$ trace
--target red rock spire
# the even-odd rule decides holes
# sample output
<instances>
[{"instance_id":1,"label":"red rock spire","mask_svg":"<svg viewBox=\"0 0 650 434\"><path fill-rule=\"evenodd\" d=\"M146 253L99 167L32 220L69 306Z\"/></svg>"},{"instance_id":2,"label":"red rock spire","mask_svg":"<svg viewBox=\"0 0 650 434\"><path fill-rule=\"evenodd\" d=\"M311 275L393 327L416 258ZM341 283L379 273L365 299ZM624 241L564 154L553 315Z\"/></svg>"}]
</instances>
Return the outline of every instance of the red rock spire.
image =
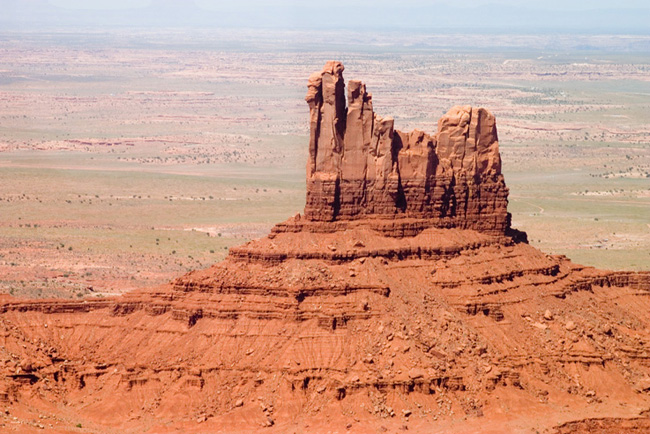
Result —
<instances>
[{"instance_id":1,"label":"red rock spire","mask_svg":"<svg viewBox=\"0 0 650 434\"><path fill-rule=\"evenodd\" d=\"M344 95L343 64L329 60L322 71L310 76L306 99L310 108L310 155L307 170L307 200L304 214L308 220L324 222L379 218L401 219L406 218L424 219L438 227L455 227L503 234L509 229L510 219L507 210L508 190L502 177L495 118L487 110L468 106L454 107L438 121L438 133L434 136L418 130L406 133L394 129L392 117L382 118L373 112L372 98L361 81L351 80L348 85L347 108Z\"/></svg>"}]
</instances>

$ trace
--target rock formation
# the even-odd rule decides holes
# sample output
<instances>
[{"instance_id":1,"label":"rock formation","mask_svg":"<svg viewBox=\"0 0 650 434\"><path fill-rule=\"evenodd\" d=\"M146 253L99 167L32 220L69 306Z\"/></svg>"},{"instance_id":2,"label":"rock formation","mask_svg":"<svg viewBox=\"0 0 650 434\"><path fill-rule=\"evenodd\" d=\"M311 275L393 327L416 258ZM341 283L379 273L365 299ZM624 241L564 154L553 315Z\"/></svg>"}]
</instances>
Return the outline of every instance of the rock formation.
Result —
<instances>
[{"instance_id":1,"label":"rock formation","mask_svg":"<svg viewBox=\"0 0 650 434\"><path fill-rule=\"evenodd\" d=\"M306 212L276 226L269 236L232 249L227 259L205 270L193 271L162 287L145 289L114 298L75 300L23 300L0 296L0 382L0 429L27 432L52 424L54 431L70 432L78 422L96 432L258 432L358 432L502 432L613 433L622 428L647 430L650 404L650 272L611 272L575 265L565 257L547 255L527 244L521 234L510 230L494 119L485 109L453 108L439 123L437 135L394 131L392 120L374 115L371 98L360 81L350 81L346 108L341 63L331 62L310 78L308 95L311 129Z\"/></svg>"},{"instance_id":2,"label":"rock formation","mask_svg":"<svg viewBox=\"0 0 650 434\"><path fill-rule=\"evenodd\" d=\"M438 123L438 131L435 137L418 130L407 133L395 130L392 117L382 118L373 112L372 98L361 81L351 80L348 87L346 106L344 93L343 66L340 62L328 62L322 72L310 76L306 99L310 109L310 137L305 218L312 221L339 221L372 218L403 219L408 218L425 219L434 227L471 229L494 234L504 234L509 229L510 219L507 209L507 189L502 175L495 118L488 111L467 106L452 108Z\"/></svg>"}]
</instances>

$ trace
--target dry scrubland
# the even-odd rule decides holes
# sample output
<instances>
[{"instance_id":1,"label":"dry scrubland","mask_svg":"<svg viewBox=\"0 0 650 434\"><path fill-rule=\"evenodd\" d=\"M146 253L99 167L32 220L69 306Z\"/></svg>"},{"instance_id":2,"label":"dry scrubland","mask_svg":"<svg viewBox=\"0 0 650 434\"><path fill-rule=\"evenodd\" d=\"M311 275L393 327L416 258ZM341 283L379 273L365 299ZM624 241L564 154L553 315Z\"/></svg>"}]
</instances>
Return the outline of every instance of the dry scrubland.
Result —
<instances>
[{"instance_id":1,"label":"dry scrubland","mask_svg":"<svg viewBox=\"0 0 650 434\"><path fill-rule=\"evenodd\" d=\"M528 232L532 244L547 252L565 254L577 262L612 269L647 269L650 262L650 62L648 38L592 37L588 38L502 37L500 49L481 47L481 37L380 36L352 34L330 35L314 41L308 34L207 33L144 33L0 34L0 292L32 297L101 295L164 282L190 269L202 268L223 258L229 247L265 234L272 225L304 208L304 164L307 155L308 111L304 102L305 78L330 58L345 61L347 78L363 77L373 94L376 113L395 115L397 128L436 131L435 121L454 104L485 106L496 115L514 226Z\"/></svg>"}]
</instances>

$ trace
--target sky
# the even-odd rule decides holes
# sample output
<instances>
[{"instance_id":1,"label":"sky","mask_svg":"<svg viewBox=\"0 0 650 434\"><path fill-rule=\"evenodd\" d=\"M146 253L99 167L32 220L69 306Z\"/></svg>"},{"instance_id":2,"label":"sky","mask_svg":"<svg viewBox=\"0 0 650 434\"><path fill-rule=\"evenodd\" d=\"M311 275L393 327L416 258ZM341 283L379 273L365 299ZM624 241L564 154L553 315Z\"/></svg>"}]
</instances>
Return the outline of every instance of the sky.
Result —
<instances>
[{"instance_id":1,"label":"sky","mask_svg":"<svg viewBox=\"0 0 650 434\"><path fill-rule=\"evenodd\" d=\"M504 32L565 32L650 34L650 0L592 0L588 1L564 0L464 0L460 1L440 0L173 0L0 0L0 29L22 29L88 27L188 27L312 29L341 29L360 30L369 29L431 31L451 29L476 33L481 31Z\"/></svg>"},{"instance_id":2,"label":"sky","mask_svg":"<svg viewBox=\"0 0 650 434\"><path fill-rule=\"evenodd\" d=\"M470 8L486 5L502 5L514 7L529 7L534 9L553 10L583 10L617 8L648 8L648 0L622 0L618 1L606 0L575 1L557 0L534 1L516 0L465 0L456 4L460 8ZM109 10L122 9L130 9L144 7L154 4L154 0L50 0L49 3L53 5L73 9ZM297 7L305 4L307 0L240 0L236 1L212 0L196 0L195 3L202 8L211 9L244 9L251 6L270 5L277 7ZM385 7L394 5L397 1L393 0L328 0L326 3L328 7L344 7L352 4L367 7ZM432 7L449 4L449 0L398 0L400 7L428 6Z\"/></svg>"}]
</instances>

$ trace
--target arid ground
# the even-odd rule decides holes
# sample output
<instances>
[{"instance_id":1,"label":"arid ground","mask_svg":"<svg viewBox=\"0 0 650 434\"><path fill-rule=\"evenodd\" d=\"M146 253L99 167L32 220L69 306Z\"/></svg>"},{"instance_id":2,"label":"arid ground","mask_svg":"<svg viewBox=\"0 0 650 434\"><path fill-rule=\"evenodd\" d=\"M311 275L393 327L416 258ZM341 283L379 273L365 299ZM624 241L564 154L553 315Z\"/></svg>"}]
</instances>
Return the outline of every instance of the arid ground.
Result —
<instances>
[{"instance_id":1,"label":"arid ground","mask_svg":"<svg viewBox=\"0 0 650 434\"><path fill-rule=\"evenodd\" d=\"M101 296L167 281L191 269L199 269L223 259L229 247L266 234L272 225L302 210L308 126L303 100L305 76L331 58L346 62L346 79L361 77L375 94L375 112L394 115L396 128L436 131L435 121L453 105L464 104L487 107L496 116L514 227L527 231L531 244L546 252L564 254L576 262L614 270L646 270L650 261L650 81L647 37L502 36L499 50L484 44L481 36L380 35L331 32L316 36L292 32L104 32L0 33L0 292L27 297L64 297Z\"/></svg>"},{"instance_id":2,"label":"arid ground","mask_svg":"<svg viewBox=\"0 0 650 434\"><path fill-rule=\"evenodd\" d=\"M637 36L502 36L332 32L182 31L112 31L0 34L0 430L15 432L258 432L439 432L596 433L643 432L648 422L650 274L647 270L650 253L649 38ZM328 59L344 61L349 95L344 97L342 64Z\"/></svg>"}]
</instances>

